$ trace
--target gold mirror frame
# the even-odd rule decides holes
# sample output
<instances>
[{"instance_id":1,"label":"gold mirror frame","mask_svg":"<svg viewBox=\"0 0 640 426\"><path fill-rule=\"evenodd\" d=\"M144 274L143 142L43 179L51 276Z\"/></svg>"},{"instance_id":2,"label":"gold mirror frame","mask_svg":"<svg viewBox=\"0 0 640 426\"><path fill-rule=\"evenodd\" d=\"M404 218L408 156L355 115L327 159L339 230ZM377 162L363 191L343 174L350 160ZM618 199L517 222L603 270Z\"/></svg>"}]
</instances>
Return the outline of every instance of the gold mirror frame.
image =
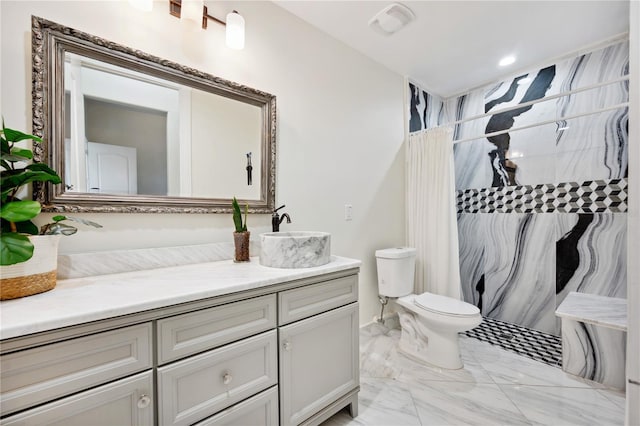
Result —
<instances>
[{"instance_id":1,"label":"gold mirror frame","mask_svg":"<svg viewBox=\"0 0 640 426\"><path fill-rule=\"evenodd\" d=\"M165 79L211 93L261 107L262 123L261 158L261 184L259 200L237 200L242 204L248 203L251 213L271 213L275 207L276 155L276 99L274 95L216 77L198 70L145 53L32 15L32 90L33 134L42 138L44 143L34 145L34 161L46 163L61 174L64 170L64 56L66 51ZM43 203L43 211L59 212L172 213L231 213L231 200L223 198L201 198L166 196L97 194L65 191L64 184L50 184L34 186L34 199Z\"/></svg>"}]
</instances>

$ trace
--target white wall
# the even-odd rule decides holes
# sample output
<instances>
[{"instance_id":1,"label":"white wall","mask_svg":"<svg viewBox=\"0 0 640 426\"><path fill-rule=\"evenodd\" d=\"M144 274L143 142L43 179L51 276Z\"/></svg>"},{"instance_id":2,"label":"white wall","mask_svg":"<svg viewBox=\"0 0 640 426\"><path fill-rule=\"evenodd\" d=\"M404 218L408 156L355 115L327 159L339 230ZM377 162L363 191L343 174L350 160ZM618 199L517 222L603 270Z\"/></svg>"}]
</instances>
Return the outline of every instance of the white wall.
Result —
<instances>
[{"instance_id":1,"label":"white wall","mask_svg":"<svg viewBox=\"0 0 640 426\"><path fill-rule=\"evenodd\" d=\"M192 196L199 197L213 197L256 200L260 198L261 180L260 154L261 150L262 112L260 107L215 95L199 90L191 90L191 142L192 146L191 173L193 177ZM252 186L247 185L247 153L252 152Z\"/></svg>"},{"instance_id":2,"label":"white wall","mask_svg":"<svg viewBox=\"0 0 640 426\"><path fill-rule=\"evenodd\" d=\"M42 1L4 1L0 2L1 30L1 111L8 127L31 130L31 95L30 14L36 15L276 95L278 112L277 200L292 217L293 224L282 226L284 230L322 230L332 233L332 253L363 260L360 281L361 323L370 321L378 310L374 253L375 249L403 244L404 238L404 166L402 145L403 133L403 81L401 77L324 34L269 2L230 2L224 5L229 10L236 8L246 19L246 48L242 51L231 51L224 46L224 28L213 23L206 32L187 32L178 19L168 14L168 1L156 1L152 13L139 12L123 1ZM231 240L232 222L230 215L93 214L85 216L104 225L102 230L84 230L62 241L61 253L100 251L113 249L181 245ZM248 218L253 237L270 229L270 216L255 215ZM344 206L347 202L353 205L354 221L344 222Z\"/></svg>"}]
</instances>

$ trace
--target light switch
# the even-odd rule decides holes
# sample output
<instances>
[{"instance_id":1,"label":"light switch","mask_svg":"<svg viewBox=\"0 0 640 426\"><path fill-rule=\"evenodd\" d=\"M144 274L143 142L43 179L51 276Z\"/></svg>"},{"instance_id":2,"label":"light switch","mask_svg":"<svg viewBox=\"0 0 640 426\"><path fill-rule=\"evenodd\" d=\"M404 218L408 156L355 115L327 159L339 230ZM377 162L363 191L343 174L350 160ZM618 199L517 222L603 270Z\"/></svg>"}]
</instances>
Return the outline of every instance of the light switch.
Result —
<instances>
[{"instance_id":1,"label":"light switch","mask_svg":"<svg viewBox=\"0 0 640 426\"><path fill-rule=\"evenodd\" d=\"M345 204L344 209L344 216L346 221L351 221L353 218L353 206L350 204Z\"/></svg>"}]
</instances>

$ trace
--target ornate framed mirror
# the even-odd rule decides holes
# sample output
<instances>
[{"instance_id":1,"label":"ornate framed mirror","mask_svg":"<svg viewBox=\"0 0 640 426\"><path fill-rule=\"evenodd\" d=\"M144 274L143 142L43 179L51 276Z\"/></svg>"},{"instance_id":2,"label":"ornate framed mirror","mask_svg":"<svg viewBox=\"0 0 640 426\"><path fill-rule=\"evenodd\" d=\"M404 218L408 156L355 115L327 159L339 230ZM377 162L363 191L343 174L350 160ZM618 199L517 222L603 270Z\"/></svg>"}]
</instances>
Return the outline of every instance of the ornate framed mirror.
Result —
<instances>
[{"instance_id":1,"label":"ornate framed mirror","mask_svg":"<svg viewBox=\"0 0 640 426\"><path fill-rule=\"evenodd\" d=\"M42 202L49 211L90 212L229 213L233 196L255 213L270 213L275 206L276 104L275 96L34 16L32 20L33 102L33 133L43 139L43 144L34 147L34 160L51 165L61 176L63 184L35 188L34 197Z\"/></svg>"}]
</instances>

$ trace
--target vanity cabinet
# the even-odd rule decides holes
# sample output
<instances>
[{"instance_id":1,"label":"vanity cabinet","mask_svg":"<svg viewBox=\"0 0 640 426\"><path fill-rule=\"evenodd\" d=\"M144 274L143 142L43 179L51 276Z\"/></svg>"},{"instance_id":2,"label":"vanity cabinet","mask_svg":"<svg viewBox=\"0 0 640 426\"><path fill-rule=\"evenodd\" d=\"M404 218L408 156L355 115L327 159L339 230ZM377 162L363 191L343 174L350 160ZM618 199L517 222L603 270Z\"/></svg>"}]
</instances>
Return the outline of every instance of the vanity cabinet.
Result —
<instances>
[{"instance_id":1,"label":"vanity cabinet","mask_svg":"<svg viewBox=\"0 0 640 426\"><path fill-rule=\"evenodd\" d=\"M278 387L275 386L265 391L229 408L203 421L196 424L195 426L218 426L247 425L276 426L279 424L278 407Z\"/></svg>"},{"instance_id":2,"label":"vanity cabinet","mask_svg":"<svg viewBox=\"0 0 640 426\"><path fill-rule=\"evenodd\" d=\"M84 426L90 424L109 426L114 425L153 425L152 326L150 322L64 341L3 355L1 360L0 388L2 392L0 406L3 415L63 397L57 401L24 411L17 415L2 419L1 424L29 425L52 424ZM147 372L100 386L96 386L143 370ZM96 388L71 395L75 392L91 388Z\"/></svg>"},{"instance_id":3,"label":"vanity cabinet","mask_svg":"<svg viewBox=\"0 0 640 426\"><path fill-rule=\"evenodd\" d=\"M277 338L275 329L267 332L179 362L158 369L158 386L160 410L159 423L163 425L188 425L207 417L277 383Z\"/></svg>"},{"instance_id":4,"label":"vanity cabinet","mask_svg":"<svg viewBox=\"0 0 640 426\"><path fill-rule=\"evenodd\" d=\"M281 419L283 425L296 425L351 391L357 388L359 383L358 344L358 303L352 304L279 328L281 348L280 357L280 393Z\"/></svg>"},{"instance_id":5,"label":"vanity cabinet","mask_svg":"<svg viewBox=\"0 0 640 426\"><path fill-rule=\"evenodd\" d=\"M238 340L276 327L276 294L271 294L265 296L249 299L162 319L157 322L158 364L163 365L169 362Z\"/></svg>"},{"instance_id":6,"label":"vanity cabinet","mask_svg":"<svg viewBox=\"0 0 640 426\"><path fill-rule=\"evenodd\" d=\"M0 388L2 392L0 400L0 410L4 415L61 397L141 371L152 368L152 331L151 322L69 340L3 355L1 359Z\"/></svg>"},{"instance_id":7,"label":"vanity cabinet","mask_svg":"<svg viewBox=\"0 0 640 426\"><path fill-rule=\"evenodd\" d=\"M331 403L348 394L359 387L359 357L358 314L358 281L356 276L346 276L310 286L296 288L279 293L279 324L280 354L279 363L280 385L280 407L281 425L295 425L320 412ZM352 415L356 415L357 401L351 405Z\"/></svg>"},{"instance_id":8,"label":"vanity cabinet","mask_svg":"<svg viewBox=\"0 0 640 426\"><path fill-rule=\"evenodd\" d=\"M8 426L45 425L74 426L132 426L136 425L145 426L150 426L154 425L153 404L153 374L149 371L105 385L35 408L26 411L2 420L0 424Z\"/></svg>"},{"instance_id":9,"label":"vanity cabinet","mask_svg":"<svg viewBox=\"0 0 640 426\"><path fill-rule=\"evenodd\" d=\"M358 336L357 269L350 269L196 301L139 312L95 322L2 341L0 400L3 425L181 425L271 425L318 424L347 405L357 414L358 370Z\"/></svg>"}]
</instances>

